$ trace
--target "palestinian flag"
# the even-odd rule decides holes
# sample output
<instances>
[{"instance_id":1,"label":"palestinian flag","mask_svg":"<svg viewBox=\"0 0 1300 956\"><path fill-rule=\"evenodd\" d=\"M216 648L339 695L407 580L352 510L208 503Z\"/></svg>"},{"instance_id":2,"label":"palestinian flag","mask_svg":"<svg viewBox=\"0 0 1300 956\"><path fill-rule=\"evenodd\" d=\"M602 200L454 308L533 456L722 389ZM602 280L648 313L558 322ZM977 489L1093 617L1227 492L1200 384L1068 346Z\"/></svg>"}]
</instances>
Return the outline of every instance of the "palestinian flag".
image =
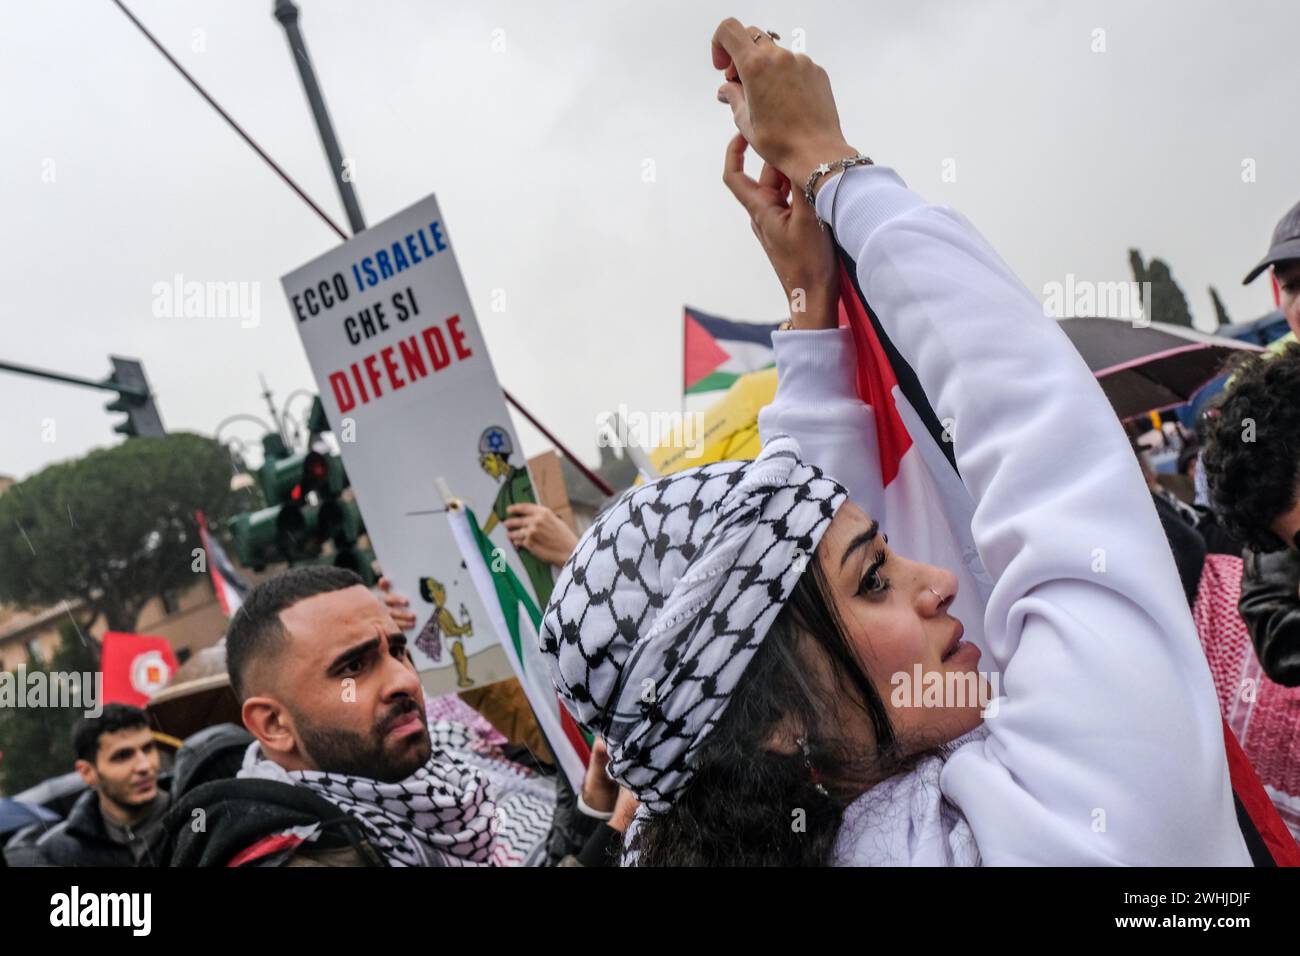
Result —
<instances>
[{"instance_id":1,"label":"palestinian flag","mask_svg":"<svg viewBox=\"0 0 1300 956\"><path fill-rule=\"evenodd\" d=\"M889 542L910 558L954 570L961 584L952 612L965 623L968 637L980 634L992 582L983 569L969 531L975 505L960 480L953 449L953 423L939 421L914 372L898 352L867 303L857 282L855 264L842 247L840 322L852 330L858 367L858 393L874 414L874 433L863 438L878 449L880 486L858 491L868 499L859 503L889 531ZM1242 834L1256 866L1300 866L1300 852L1225 722L1224 727L1228 767Z\"/></svg>"},{"instance_id":2,"label":"palestinian flag","mask_svg":"<svg viewBox=\"0 0 1300 956\"><path fill-rule=\"evenodd\" d=\"M202 548L207 558L207 566L212 579L215 592L225 615L230 618L238 611L251 586L236 572L233 564L218 541L209 534L203 511L195 510L195 516L198 524Z\"/></svg>"},{"instance_id":3,"label":"palestinian flag","mask_svg":"<svg viewBox=\"0 0 1300 956\"><path fill-rule=\"evenodd\" d=\"M590 740L559 700L539 650L538 632L542 615L528 590L482 531L472 510L461 506L449 508L447 513L458 548L478 594L488 613L507 658L525 692L546 740L575 792L580 792L590 756Z\"/></svg>"},{"instance_id":4,"label":"palestinian flag","mask_svg":"<svg viewBox=\"0 0 1300 956\"><path fill-rule=\"evenodd\" d=\"M684 312L684 393L689 395L724 390L730 387L740 375L774 366L774 357L770 336L780 323L764 324L740 322L709 315L686 305Z\"/></svg>"}]
</instances>

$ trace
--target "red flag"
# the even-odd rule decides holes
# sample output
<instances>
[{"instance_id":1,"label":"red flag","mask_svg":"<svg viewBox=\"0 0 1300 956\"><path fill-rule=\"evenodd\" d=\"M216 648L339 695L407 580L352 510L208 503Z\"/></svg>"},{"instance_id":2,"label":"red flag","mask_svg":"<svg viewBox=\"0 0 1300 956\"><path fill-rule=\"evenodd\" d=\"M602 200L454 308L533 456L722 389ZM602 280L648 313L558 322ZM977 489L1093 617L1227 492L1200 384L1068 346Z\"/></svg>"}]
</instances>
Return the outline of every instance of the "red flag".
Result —
<instances>
[{"instance_id":1,"label":"red flag","mask_svg":"<svg viewBox=\"0 0 1300 956\"><path fill-rule=\"evenodd\" d=\"M142 707L164 686L179 666L168 640L162 637L114 632L105 632L102 641L101 666L104 677L103 703L121 703Z\"/></svg>"},{"instance_id":2,"label":"red flag","mask_svg":"<svg viewBox=\"0 0 1300 956\"><path fill-rule=\"evenodd\" d=\"M1255 827L1261 840L1278 867L1300 867L1300 848L1284 822L1225 719L1224 723L1225 745L1233 791L1243 810Z\"/></svg>"}]
</instances>

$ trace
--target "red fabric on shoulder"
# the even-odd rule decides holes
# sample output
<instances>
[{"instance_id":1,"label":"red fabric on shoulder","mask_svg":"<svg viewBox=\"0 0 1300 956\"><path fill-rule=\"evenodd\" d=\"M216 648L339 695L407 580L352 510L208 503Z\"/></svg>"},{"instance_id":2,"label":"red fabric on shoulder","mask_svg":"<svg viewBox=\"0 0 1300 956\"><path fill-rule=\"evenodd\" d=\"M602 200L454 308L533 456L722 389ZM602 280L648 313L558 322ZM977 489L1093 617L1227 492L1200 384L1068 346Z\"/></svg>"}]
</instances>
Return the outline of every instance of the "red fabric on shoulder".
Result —
<instances>
[{"instance_id":1,"label":"red fabric on shoulder","mask_svg":"<svg viewBox=\"0 0 1300 956\"><path fill-rule=\"evenodd\" d=\"M857 360L857 384L859 396L875 413L878 450L883 485L888 486L898 474L902 458L912 446L912 438L897 409L893 393L898 384L898 380L862 301L858 296L851 275L841 262L840 267L841 297L839 307L841 327L847 325L852 332Z\"/></svg>"},{"instance_id":2,"label":"red fabric on shoulder","mask_svg":"<svg viewBox=\"0 0 1300 956\"><path fill-rule=\"evenodd\" d=\"M304 842L302 838L291 833L271 834L259 840L232 858L225 866L229 867L239 867L295 847Z\"/></svg>"},{"instance_id":3,"label":"red fabric on shoulder","mask_svg":"<svg viewBox=\"0 0 1300 956\"><path fill-rule=\"evenodd\" d=\"M1224 720L1225 747L1233 790L1256 828L1277 865L1291 867L1300 865L1300 850L1281 818L1232 732Z\"/></svg>"}]
</instances>

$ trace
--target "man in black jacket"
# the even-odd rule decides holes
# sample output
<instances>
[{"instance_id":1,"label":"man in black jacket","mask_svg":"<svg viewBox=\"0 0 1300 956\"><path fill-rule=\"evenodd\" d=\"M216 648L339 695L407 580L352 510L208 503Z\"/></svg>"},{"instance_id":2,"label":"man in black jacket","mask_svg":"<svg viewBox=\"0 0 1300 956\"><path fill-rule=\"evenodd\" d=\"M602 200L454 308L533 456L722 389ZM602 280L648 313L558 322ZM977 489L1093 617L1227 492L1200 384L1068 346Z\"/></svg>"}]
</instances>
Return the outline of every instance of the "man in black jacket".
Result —
<instances>
[{"instance_id":1,"label":"man in black jacket","mask_svg":"<svg viewBox=\"0 0 1300 956\"><path fill-rule=\"evenodd\" d=\"M426 716L423 690L403 634L387 607L350 570L309 565L290 569L259 584L245 599L226 635L226 665L244 726L252 736L236 779L210 781L181 794L167 821L166 858L175 866L426 866L491 864L496 858L497 806L484 773L434 742Z\"/></svg>"},{"instance_id":2,"label":"man in black jacket","mask_svg":"<svg viewBox=\"0 0 1300 956\"><path fill-rule=\"evenodd\" d=\"M162 821L168 807L168 794L159 787L160 756L143 710L125 705L109 703L98 718L82 718L74 728L75 768L90 788L73 807L66 819L53 828L36 843L36 857L41 864L52 866L158 866L157 851L163 836Z\"/></svg>"}]
</instances>

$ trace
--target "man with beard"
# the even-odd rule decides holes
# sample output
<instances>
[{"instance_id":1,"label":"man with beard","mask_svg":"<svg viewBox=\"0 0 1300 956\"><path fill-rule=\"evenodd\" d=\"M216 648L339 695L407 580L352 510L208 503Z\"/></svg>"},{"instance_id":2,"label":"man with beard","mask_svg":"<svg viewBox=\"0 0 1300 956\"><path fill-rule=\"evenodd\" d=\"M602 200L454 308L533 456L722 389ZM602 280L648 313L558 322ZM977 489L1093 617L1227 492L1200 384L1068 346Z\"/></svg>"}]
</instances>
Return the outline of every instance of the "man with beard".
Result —
<instances>
[{"instance_id":1,"label":"man with beard","mask_svg":"<svg viewBox=\"0 0 1300 956\"><path fill-rule=\"evenodd\" d=\"M179 801L170 829L177 842L169 857L174 865L312 865L473 866L520 858L499 845L502 839L521 837L504 822L511 818L509 795L501 797L487 770L475 760L471 735L457 724L426 724L424 694L403 634L387 609L354 572L332 567L293 568L257 586L235 615L226 638L228 671L246 729L254 736L237 779L202 785Z\"/></svg>"},{"instance_id":2,"label":"man with beard","mask_svg":"<svg viewBox=\"0 0 1300 956\"><path fill-rule=\"evenodd\" d=\"M150 866L159 864L157 851L162 838L162 824L168 804L168 794L159 788L160 755L143 710L122 704L108 704L99 717L79 719L73 730L76 770L90 789L79 798L66 819L40 838L34 850L38 863L53 866Z\"/></svg>"}]
</instances>

